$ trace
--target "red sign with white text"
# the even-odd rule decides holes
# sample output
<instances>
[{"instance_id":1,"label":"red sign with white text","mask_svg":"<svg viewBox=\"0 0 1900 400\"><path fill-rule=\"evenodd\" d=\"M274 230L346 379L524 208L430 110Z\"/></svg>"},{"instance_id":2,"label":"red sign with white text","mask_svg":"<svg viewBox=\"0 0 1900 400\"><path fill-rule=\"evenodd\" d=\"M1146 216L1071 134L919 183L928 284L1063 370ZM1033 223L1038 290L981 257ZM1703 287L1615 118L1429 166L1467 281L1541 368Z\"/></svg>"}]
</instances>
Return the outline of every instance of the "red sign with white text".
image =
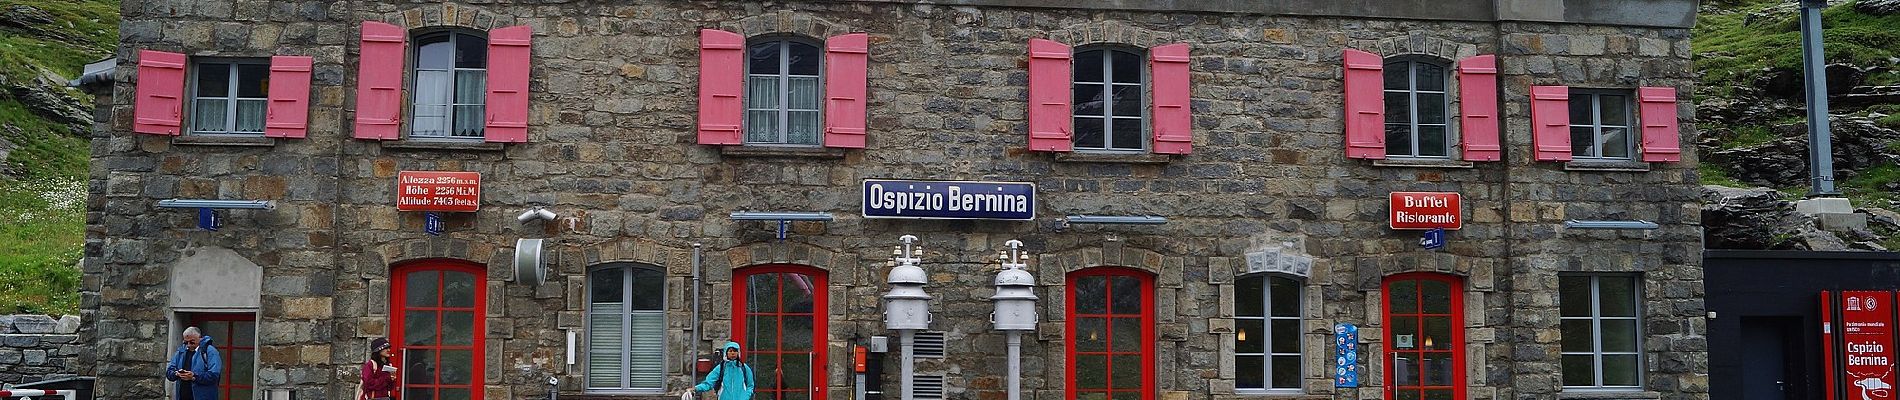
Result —
<instances>
[{"instance_id":1,"label":"red sign with white text","mask_svg":"<svg viewBox=\"0 0 1900 400\"><path fill-rule=\"evenodd\" d=\"M1889 291L1844 291L1842 295L1842 336L1845 343L1845 361L1844 378L1849 387L1849 398L1859 400L1893 400L1895 379L1892 297Z\"/></svg>"},{"instance_id":2,"label":"red sign with white text","mask_svg":"<svg viewBox=\"0 0 1900 400\"><path fill-rule=\"evenodd\" d=\"M481 184L480 174L475 172L407 171L401 171L398 177L398 211L409 211L475 212L479 209Z\"/></svg>"},{"instance_id":3,"label":"red sign with white text","mask_svg":"<svg viewBox=\"0 0 1900 400\"><path fill-rule=\"evenodd\" d=\"M1454 230L1460 229L1462 224L1461 197L1459 193L1451 192L1390 192L1390 205L1389 225L1392 230L1425 230L1439 228Z\"/></svg>"}]
</instances>

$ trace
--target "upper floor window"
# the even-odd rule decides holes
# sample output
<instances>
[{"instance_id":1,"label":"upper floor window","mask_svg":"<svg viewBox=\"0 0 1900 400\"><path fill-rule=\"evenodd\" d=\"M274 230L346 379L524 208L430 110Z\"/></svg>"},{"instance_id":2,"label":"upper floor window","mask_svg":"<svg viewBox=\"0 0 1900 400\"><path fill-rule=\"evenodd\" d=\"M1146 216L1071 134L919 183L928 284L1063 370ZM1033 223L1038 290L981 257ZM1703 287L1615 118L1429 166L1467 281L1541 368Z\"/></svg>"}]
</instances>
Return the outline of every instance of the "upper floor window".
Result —
<instances>
[{"instance_id":1,"label":"upper floor window","mask_svg":"<svg viewBox=\"0 0 1900 400\"><path fill-rule=\"evenodd\" d=\"M748 46L746 101L745 142L751 144L796 145L820 145L821 50L815 45L795 38L774 38L755 42Z\"/></svg>"},{"instance_id":2,"label":"upper floor window","mask_svg":"<svg viewBox=\"0 0 1900 400\"><path fill-rule=\"evenodd\" d=\"M268 104L269 66L265 60L196 62L192 108L191 132L195 134L260 134L264 132Z\"/></svg>"},{"instance_id":3,"label":"upper floor window","mask_svg":"<svg viewBox=\"0 0 1900 400\"><path fill-rule=\"evenodd\" d=\"M1634 141L1632 137L1630 97L1627 92L1570 90L1569 105L1572 155L1577 158L1630 159L1633 152Z\"/></svg>"},{"instance_id":4,"label":"upper floor window","mask_svg":"<svg viewBox=\"0 0 1900 400\"><path fill-rule=\"evenodd\" d=\"M1631 275L1568 275L1560 277L1561 345L1562 382L1565 387L1600 387L1633 388L1640 386L1643 364L1641 358L1639 305L1641 301L1636 277Z\"/></svg>"},{"instance_id":5,"label":"upper floor window","mask_svg":"<svg viewBox=\"0 0 1900 400\"><path fill-rule=\"evenodd\" d=\"M1393 157L1447 157L1449 148L1447 134L1450 119L1447 94L1448 68L1444 63L1407 57L1388 59L1383 68L1386 135L1386 155Z\"/></svg>"},{"instance_id":6,"label":"upper floor window","mask_svg":"<svg viewBox=\"0 0 1900 400\"><path fill-rule=\"evenodd\" d=\"M591 390L659 392L663 389L666 372L664 360L666 335L664 308L664 275L662 270L628 264L613 264L594 269L588 273L587 346L587 387Z\"/></svg>"},{"instance_id":7,"label":"upper floor window","mask_svg":"<svg viewBox=\"0 0 1900 400\"><path fill-rule=\"evenodd\" d=\"M416 37L413 77L413 125L410 137L471 139L479 140L484 137L484 111L486 95L487 61L487 38L457 31L422 34Z\"/></svg>"},{"instance_id":8,"label":"upper floor window","mask_svg":"<svg viewBox=\"0 0 1900 400\"><path fill-rule=\"evenodd\" d=\"M1076 150L1138 151L1146 149L1143 99L1145 82L1141 54L1120 48L1098 48L1078 51L1074 54L1073 91L1074 106L1073 123L1074 146Z\"/></svg>"},{"instance_id":9,"label":"upper floor window","mask_svg":"<svg viewBox=\"0 0 1900 400\"><path fill-rule=\"evenodd\" d=\"M1258 274L1239 278L1235 292L1235 361L1236 389L1243 391L1278 392L1296 392L1300 389L1301 365L1300 355L1301 285L1297 280L1285 276Z\"/></svg>"}]
</instances>

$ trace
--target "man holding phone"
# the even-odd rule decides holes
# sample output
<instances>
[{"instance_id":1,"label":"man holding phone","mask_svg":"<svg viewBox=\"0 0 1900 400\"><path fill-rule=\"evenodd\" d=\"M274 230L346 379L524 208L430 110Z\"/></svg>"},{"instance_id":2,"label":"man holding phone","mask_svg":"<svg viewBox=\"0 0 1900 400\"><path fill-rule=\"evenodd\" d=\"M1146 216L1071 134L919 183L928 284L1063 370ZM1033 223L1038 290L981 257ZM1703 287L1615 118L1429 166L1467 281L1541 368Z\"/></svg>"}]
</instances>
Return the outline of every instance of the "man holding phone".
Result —
<instances>
[{"instance_id":1,"label":"man holding phone","mask_svg":"<svg viewBox=\"0 0 1900 400\"><path fill-rule=\"evenodd\" d=\"M182 340L166 368L165 377L168 381L178 382L174 397L179 400L217 400L218 386L222 369L219 353L211 346L212 338L202 335L196 327L187 327L182 335Z\"/></svg>"}]
</instances>

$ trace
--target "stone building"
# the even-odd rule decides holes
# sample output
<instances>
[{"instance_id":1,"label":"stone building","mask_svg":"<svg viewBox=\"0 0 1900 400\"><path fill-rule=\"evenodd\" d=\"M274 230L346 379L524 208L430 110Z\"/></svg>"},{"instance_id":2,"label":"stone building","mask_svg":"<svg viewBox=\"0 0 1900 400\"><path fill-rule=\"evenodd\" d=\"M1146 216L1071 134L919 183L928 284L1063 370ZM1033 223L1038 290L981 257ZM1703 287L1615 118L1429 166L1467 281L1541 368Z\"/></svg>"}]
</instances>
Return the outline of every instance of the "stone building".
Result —
<instances>
[{"instance_id":1,"label":"stone building","mask_svg":"<svg viewBox=\"0 0 1900 400\"><path fill-rule=\"evenodd\" d=\"M1688 0L1208 1L1120 1L1071 6L1025 0L685 1L124 1L116 85L102 101L93 146L80 363L98 379L100 399L157 399L171 390L158 375L185 325L203 328L225 349L227 398L348 399L371 337L391 336L402 347L403 399L541 399L553 387L564 398L657 398L689 386L695 362L729 338L745 344L763 399L852 398L858 389L853 350L896 335L882 325L886 264L901 235L919 236L933 320L917 346L919 398L1003 399L1004 335L988 321L999 250L1019 239L1029 253L1041 321L1022 346L1024 398L1708 399L1695 151L1691 91L1689 29L1696 3ZM868 380L895 397L897 356L875 352ZM1343 384L1335 338L1348 324L1358 332ZM1421 248L1421 228L1455 225L1438 249ZM479 172L478 185L443 172Z\"/></svg>"}]
</instances>

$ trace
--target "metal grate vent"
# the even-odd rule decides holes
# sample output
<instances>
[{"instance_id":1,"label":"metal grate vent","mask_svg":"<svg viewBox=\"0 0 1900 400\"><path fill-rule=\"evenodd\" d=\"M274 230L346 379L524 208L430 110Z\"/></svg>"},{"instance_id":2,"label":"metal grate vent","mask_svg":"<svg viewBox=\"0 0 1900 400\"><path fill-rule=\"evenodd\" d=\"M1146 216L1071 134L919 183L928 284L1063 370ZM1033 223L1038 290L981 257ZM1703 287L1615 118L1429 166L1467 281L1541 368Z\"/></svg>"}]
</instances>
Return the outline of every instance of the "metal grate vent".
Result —
<instances>
[{"instance_id":1,"label":"metal grate vent","mask_svg":"<svg viewBox=\"0 0 1900 400\"><path fill-rule=\"evenodd\" d=\"M914 375L913 380L913 398L919 400L940 400L944 398L944 376L940 375Z\"/></svg>"},{"instance_id":2,"label":"metal grate vent","mask_svg":"<svg viewBox=\"0 0 1900 400\"><path fill-rule=\"evenodd\" d=\"M914 333L914 339L915 347L913 350L913 356L919 358L943 358L945 355L945 333L941 331L933 331L925 330Z\"/></svg>"}]
</instances>

